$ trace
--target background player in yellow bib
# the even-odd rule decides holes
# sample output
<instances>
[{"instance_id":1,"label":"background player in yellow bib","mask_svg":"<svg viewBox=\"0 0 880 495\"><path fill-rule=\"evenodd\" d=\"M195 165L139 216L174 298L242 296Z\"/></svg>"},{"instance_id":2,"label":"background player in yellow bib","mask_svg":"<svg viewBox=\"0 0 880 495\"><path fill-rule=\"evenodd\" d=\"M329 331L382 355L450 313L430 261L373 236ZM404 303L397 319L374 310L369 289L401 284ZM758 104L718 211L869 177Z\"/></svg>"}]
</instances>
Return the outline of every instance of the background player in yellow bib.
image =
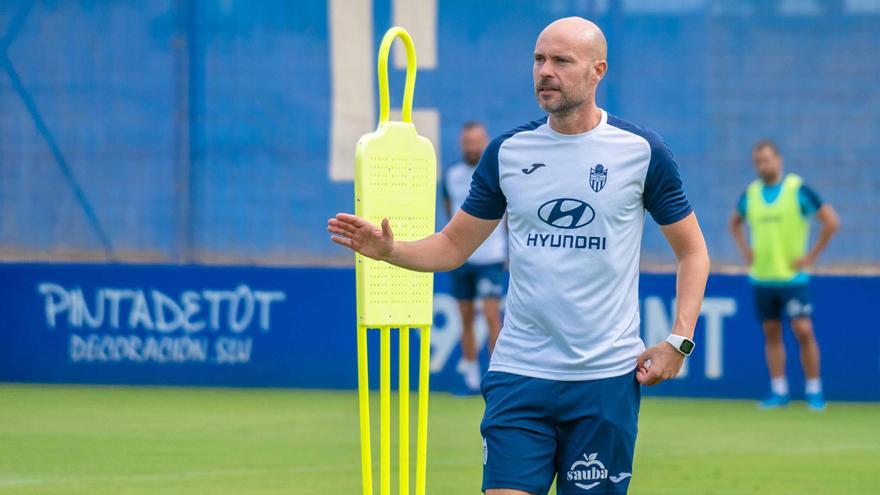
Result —
<instances>
[{"instance_id":1,"label":"background player in yellow bib","mask_svg":"<svg viewBox=\"0 0 880 495\"><path fill-rule=\"evenodd\" d=\"M753 146L752 159L759 178L753 181L741 196L731 220L731 231L741 253L750 267L749 277L754 289L756 309L765 333L765 353L771 380L771 395L761 403L762 407L783 407L789 402L789 392L785 372L785 350L782 335L782 315L787 316L800 347L800 357L806 379L806 397L809 407L821 411L825 406L820 377L820 353L814 334L811 315L813 307L809 294L807 267L813 265L839 226L839 218L831 205L824 202L814 190L803 184L803 180L795 174L784 174L782 157L775 143L763 139ZM810 218L815 215L822 227L817 240L812 248L808 250ZM750 243L746 241L743 223L749 226Z\"/></svg>"}]
</instances>

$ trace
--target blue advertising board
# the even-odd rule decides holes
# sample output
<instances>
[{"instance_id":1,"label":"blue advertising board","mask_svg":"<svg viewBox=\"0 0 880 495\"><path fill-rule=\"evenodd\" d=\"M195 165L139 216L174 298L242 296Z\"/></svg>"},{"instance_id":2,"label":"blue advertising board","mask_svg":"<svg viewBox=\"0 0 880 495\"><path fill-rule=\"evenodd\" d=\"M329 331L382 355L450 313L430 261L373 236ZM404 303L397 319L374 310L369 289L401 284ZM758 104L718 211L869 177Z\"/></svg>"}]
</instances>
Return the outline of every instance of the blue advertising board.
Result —
<instances>
[{"instance_id":1,"label":"blue advertising board","mask_svg":"<svg viewBox=\"0 0 880 495\"><path fill-rule=\"evenodd\" d=\"M222 267L153 265L73 264L0 264L0 381L52 383L274 387L352 389L356 387L354 275L353 269ZM755 318L750 286L744 276L712 275L696 332L697 348L680 377L645 391L649 394L702 397L755 398L768 389L761 330ZM871 306L880 293L880 277L816 277L813 282L815 323L823 360L823 377L828 397L837 400L880 400L880 331L870 322ZM432 389L459 392L464 388L458 371L460 324L456 302L447 292L448 278L441 273L436 278L435 324L432 336ZM671 327L675 277L670 274L642 274L641 283L642 335L649 344L663 339ZM788 371L795 394L803 387L795 343L787 331ZM486 325L479 318L476 333L486 367ZM371 345L371 361L376 363L378 345Z\"/></svg>"}]
</instances>

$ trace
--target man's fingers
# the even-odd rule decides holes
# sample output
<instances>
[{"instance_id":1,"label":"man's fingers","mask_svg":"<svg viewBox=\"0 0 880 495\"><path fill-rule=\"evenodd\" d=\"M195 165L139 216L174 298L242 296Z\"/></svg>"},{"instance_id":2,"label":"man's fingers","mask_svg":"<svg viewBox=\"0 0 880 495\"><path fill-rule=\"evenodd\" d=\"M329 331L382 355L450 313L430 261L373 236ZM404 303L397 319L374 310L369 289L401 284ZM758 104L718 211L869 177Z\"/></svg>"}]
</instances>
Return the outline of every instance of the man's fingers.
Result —
<instances>
[{"instance_id":1,"label":"man's fingers","mask_svg":"<svg viewBox=\"0 0 880 495\"><path fill-rule=\"evenodd\" d=\"M345 222L350 224L357 228L367 225L367 221L357 216L345 213L339 213L336 215L336 219L342 222Z\"/></svg>"},{"instance_id":2,"label":"man's fingers","mask_svg":"<svg viewBox=\"0 0 880 495\"><path fill-rule=\"evenodd\" d=\"M639 367L643 367L647 361L651 360L651 353L650 349L646 349L640 356L639 354L637 366Z\"/></svg>"},{"instance_id":3,"label":"man's fingers","mask_svg":"<svg viewBox=\"0 0 880 495\"><path fill-rule=\"evenodd\" d=\"M393 234L391 229L389 220L386 218L384 218L381 223L381 226L383 237L390 239L394 238L393 237Z\"/></svg>"},{"instance_id":4,"label":"man's fingers","mask_svg":"<svg viewBox=\"0 0 880 495\"><path fill-rule=\"evenodd\" d=\"M332 226L328 226L327 229L330 233L337 234L346 238L350 238L352 237L352 233L347 230L338 227Z\"/></svg>"},{"instance_id":5,"label":"man's fingers","mask_svg":"<svg viewBox=\"0 0 880 495\"><path fill-rule=\"evenodd\" d=\"M677 357L677 353L670 347L662 343L645 350L638 358L637 371L636 375L638 382L649 387L675 377L678 373L676 367L676 363L680 363ZM671 353L676 356L670 356Z\"/></svg>"},{"instance_id":6,"label":"man's fingers","mask_svg":"<svg viewBox=\"0 0 880 495\"><path fill-rule=\"evenodd\" d=\"M637 378L640 383L644 385L651 386L656 384L660 382L662 377L661 378L660 373L658 370L659 367L654 367L652 368L642 368L644 371L637 372Z\"/></svg>"},{"instance_id":7,"label":"man's fingers","mask_svg":"<svg viewBox=\"0 0 880 495\"><path fill-rule=\"evenodd\" d=\"M328 219L328 226L330 226L338 228L343 229L352 233L356 232L357 228L353 225L351 223L345 222L340 221L334 218Z\"/></svg>"},{"instance_id":8,"label":"man's fingers","mask_svg":"<svg viewBox=\"0 0 880 495\"><path fill-rule=\"evenodd\" d=\"M351 239L340 237L335 236L331 236L331 240L336 243L346 247L354 250Z\"/></svg>"}]
</instances>

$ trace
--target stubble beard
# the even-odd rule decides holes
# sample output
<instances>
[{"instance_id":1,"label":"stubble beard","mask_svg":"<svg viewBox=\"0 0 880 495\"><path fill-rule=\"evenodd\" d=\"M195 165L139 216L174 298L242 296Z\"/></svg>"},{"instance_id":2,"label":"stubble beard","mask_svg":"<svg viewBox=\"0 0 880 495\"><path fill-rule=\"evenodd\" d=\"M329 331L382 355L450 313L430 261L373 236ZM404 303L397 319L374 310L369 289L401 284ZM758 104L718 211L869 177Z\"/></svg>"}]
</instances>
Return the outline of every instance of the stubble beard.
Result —
<instances>
[{"instance_id":1,"label":"stubble beard","mask_svg":"<svg viewBox=\"0 0 880 495\"><path fill-rule=\"evenodd\" d=\"M550 114L559 119L567 117L572 114L581 107L587 100L586 98L578 100L570 98L569 96L560 91L560 98L555 102L545 104L540 98L536 90L536 96L540 107L549 114Z\"/></svg>"}]
</instances>

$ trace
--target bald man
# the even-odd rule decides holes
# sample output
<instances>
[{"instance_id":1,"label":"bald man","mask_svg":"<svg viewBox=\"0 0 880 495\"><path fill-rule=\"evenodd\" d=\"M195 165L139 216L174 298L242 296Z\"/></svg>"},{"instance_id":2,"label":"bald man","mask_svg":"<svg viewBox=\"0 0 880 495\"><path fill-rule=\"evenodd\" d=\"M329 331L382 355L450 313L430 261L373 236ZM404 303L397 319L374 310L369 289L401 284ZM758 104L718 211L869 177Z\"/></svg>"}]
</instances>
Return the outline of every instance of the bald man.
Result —
<instances>
[{"instance_id":1,"label":"bald man","mask_svg":"<svg viewBox=\"0 0 880 495\"><path fill-rule=\"evenodd\" d=\"M328 221L332 240L372 258L419 271L446 271L461 265L494 230L506 212L508 220L510 281L504 325L481 388L487 405L481 427L483 438L483 491L488 495L544 495L556 478L559 495L626 493L631 478L641 385L654 385L675 376L694 347L692 338L709 270L708 254L698 222L685 195L673 156L658 134L608 114L596 105L595 92L607 69L605 37L597 26L581 17L556 20L542 31L534 48L533 74L537 104L549 115L502 134L490 143L475 171L467 199L442 231L419 241L396 242L387 218L377 227L354 215L340 214ZM639 334L638 266L646 210L660 226L678 261L676 309L672 332L666 340L646 350Z\"/></svg>"}]
</instances>

